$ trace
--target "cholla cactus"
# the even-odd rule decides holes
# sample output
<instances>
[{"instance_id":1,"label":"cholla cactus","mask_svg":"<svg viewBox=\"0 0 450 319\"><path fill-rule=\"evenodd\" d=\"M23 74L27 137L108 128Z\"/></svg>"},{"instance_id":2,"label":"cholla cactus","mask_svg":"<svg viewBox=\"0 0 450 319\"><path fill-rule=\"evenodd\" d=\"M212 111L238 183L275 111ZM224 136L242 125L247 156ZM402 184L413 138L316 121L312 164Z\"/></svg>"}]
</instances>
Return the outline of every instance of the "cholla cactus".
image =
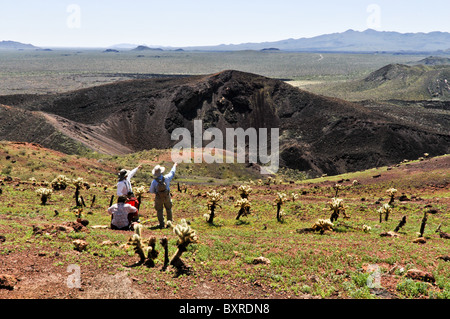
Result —
<instances>
[{"instance_id":1,"label":"cholla cactus","mask_svg":"<svg viewBox=\"0 0 450 319\"><path fill-rule=\"evenodd\" d=\"M355 180L352 181L352 186L354 186L359 185L359 181L355 179Z\"/></svg>"},{"instance_id":2,"label":"cholla cactus","mask_svg":"<svg viewBox=\"0 0 450 319\"><path fill-rule=\"evenodd\" d=\"M179 224L175 225L170 221L168 221L169 227L173 228L173 232L178 236L177 247L178 247L177 251L170 260L170 264L178 269L184 268L185 265L181 258L182 253L186 251L189 244L198 242L198 237L195 232L187 223L185 219L182 219Z\"/></svg>"},{"instance_id":3,"label":"cholla cactus","mask_svg":"<svg viewBox=\"0 0 450 319\"><path fill-rule=\"evenodd\" d=\"M135 195L139 197L140 196L142 196L145 192L146 194L146 188L145 186L141 186L139 187L135 187L133 191Z\"/></svg>"},{"instance_id":4,"label":"cholla cactus","mask_svg":"<svg viewBox=\"0 0 450 319\"><path fill-rule=\"evenodd\" d=\"M329 209L332 213L330 220L332 222L337 220L341 211L344 215L344 218L349 218L346 214L345 209L346 209L343 203L343 200L339 198L331 198L333 199L329 202L328 203Z\"/></svg>"},{"instance_id":5,"label":"cholla cactus","mask_svg":"<svg viewBox=\"0 0 450 319\"><path fill-rule=\"evenodd\" d=\"M83 216L83 208L79 208L75 210L74 213L74 214L77 219L81 219Z\"/></svg>"},{"instance_id":6,"label":"cholla cactus","mask_svg":"<svg viewBox=\"0 0 450 319\"><path fill-rule=\"evenodd\" d=\"M281 184L282 182L282 180L280 178L276 177L272 179L272 181L274 185Z\"/></svg>"},{"instance_id":7,"label":"cholla cactus","mask_svg":"<svg viewBox=\"0 0 450 319\"><path fill-rule=\"evenodd\" d=\"M399 223L394 230L394 232L398 232L406 223L406 216L403 216Z\"/></svg>"},{"instance_id":8,"label":"cholla cactus","mask_svg":"<svg viewBox=\"0 0 450 319\"><path fill-rule=\"evenodd\" d=\"M369 226L364 224L362 227L362 228L364 232L370 232L371 231L371 227Z\"/></svg>"},{"instance_id":9,"label":"cholla cactus","mask_svg":"<svg viewBox=\"0 0 450 319\"><path fill-rule=\"evenodd\" d=\"M46 188L40 188L36 190L36 194L37 193L39 197L40 195L41 205L46 205L47 200L51 198L53 191L52 189Z\"/></svg>"},{"instance_id":10,"label":"cholla cactus","mask_svg":"<svg viewBox=\"0 0 450 319\"><path fill-rule=\"evenodd\" d=\"M58 175L51 183L53 189L56 190L65 190L70 183L72 181L64 175Z\"/></svg>"},{"instance_id":11,"label":"cholla cactus","mask_svg":"<svg viewBox=\"0 0 450 319\"><path fill-rule=\"evenodd\" d=\"M177 184L177 188L180 193L184 191L185 194L187 191L187 186L184 184L181 185L181 187L179 181Z\"/></svg>"},{"instance_id":12,"label":"cholla cactus","mask_svg":"<svg viewBox=\"0 0 450 319\"><path fill-rule=\"evenodd\" d=\"M250 186L246 185L241 185L238 189L238 190L240 194L241 198L248 198L249 194L252 192L252 188Z\"/></svg>"},{"instance_id":13,"label":"cholla cactus","mask_svg":"<svg viewBox=\"0 0 450 319\"><path fill-rule=\"evenodd\" d=\"M335 197L339 196L338 195L339 190L343 187L339 184L335 184L333 187L335 191Z\"/></svg>"},{"instance_id":14,"label":"cholla cactus","mask_svg":"<svg viewBox=\"0 0 450 319\"><path fill-rule=\"evenodd\" d=\"M397 193L397 189L393 188L391 188L386 191L390 197L389 205L392 206L394 201L395 195Z\"/></svg>"},{"instance_id":15,"label":"cholla cactus","mask_svg":"<svg viewBox=\"0 0 450 319\"><path fill-rule=\"evenodd\" d=\"M168 223L169 226L173 228L173 232L178 236L178 240L177 244L182 245L186 244L186 246L191 243L195 243L198 241L198 237L196 234L195 230L194 230L188 225L186 220L185 219L181 219L180 223L176 225L174 225L170 220Z\"/></svg>"},{"instance_id":16,"label":"cholla cactus","mask_svg":"<svg viewBox=\"0 0 450 319\"><path fill-rule=\"evenodd\" d=\"M165 271L167 268L169 264L168 245L168 240L166 236L165 236L161 238L160 241L161 246L164 248L164 262L162 270Z\"/></svg>"},{"instance_id":17,"label":"cholla cactus","mask_svg":"<svg viewBox=\"0 0 450 319\"><path fill-rule=\"evenodd\" d=\"M277 209L277 220L280 222L282 220L281 211L281 207L283 204L283 203L287 201L287 195L284 193L280 193L278 192L276 197L274 200L275 205L276 203Z\"/></svg>"},{"instance_id":18,"label":"cholla cactus","mask_svg":"<svg viewBox=\"0 0 450 319\"><path fill-rule=\"evenodd\" d=\"M206 216L208 218L208 222L212 224L215 216L215 209L217 206L221 206L217 203L222 200L222 195L216 191L214 190L211 192L207 192L206 194L208 198L207 206L210 211L210 214L205 214L205 218Z\"/></svg>"},{"instance_id":19,"label":"cholla cactus","mask_svg":"<svg viewBox=\"0 0 450 319\"><path fill-rule=\"evenodd\" d=\"M137 204L136 208L139 210L142 203L142 195L146 192L146 188L145 186L141 186L139 187L135 187L133 192L136 197L137 195Z\"/></svg>"},{"instance_id":20,"label":"cholla cactus","mask_svg":"<svg viewBox=\"0 0 450 319\"><path fill-rule=\"evenodd\" d=\"M78 188L82 188L85 184L84 179L80 177L77 178L72 180L72 184L76 187Z\"/></svg>"},{"instance_id":21,"label":"cholla cactus","mask_svg":"<svg viewBox=\"0 0 450 319\"><path fill-rule=\"evenodd\" d=\"M315 231L319 231L322 235L326 230L332 231L334 226L330 219L326 219L328 220L322 219L320 219L316 221L316 223L312 226L312 230Z\"/></svg>"},{"instance_id":22,"label":"cholla cactus","mask_svg":"<svg viewBox=\"0 0 450 319\"><path fill-rule=\"evenodd\" d=\"M155 267L154 259L158 256L158 252L155 248L156 242L156 236L151 236L146 242L142 238L142 232L143 226L139 224L135 224L134 227L135 234L129 239L129 244L134 247L134 251L140 258L139 264L145 263L149 267Z\"/></svg>"},{"instance_id":23,"label":"cholla cactus","mask_svg":"<svg viewBox=\"0 0 450 319\"><path fill-rule=\"evenodd\" d=\"M148 240L147 243L147 248L146 250L147 254L147 258L146 265L150 267L154 267L155 265L154 261L157 257L159 253L155 248L156 242L156 238L155 236L151 236Z\"/></svg>"},{"instance_id":24,"label":"cholla cactus","mask_svg":"<svg viewBox=\"0 0 450 319\"><path fill-rule=\"evenodd\" d=\"M237 214L236 220L239 220L240 217L249 215L250 213L251 204L246 197L241 199L237 200L234 205L235 207L239 207L238 216Z\"/></svg>"},{"instance_id":25,"label":"cholla cactus","mask_svg":"<svg viewBox=\"0 0 450 319\"><path fill-rule=\"evenodd\" d=\"M138 234L134 234L129 240L129 245L134 246L134 250L136 254L140 257L140 262L138 263L142 264L145 261L146 257L144 250L144 245L142 241L140 236Z\"/></svg>"},{"instance_id":26,"label":"cholla cactus","mask_svg":"<svg viewBox=\"0 0 450 319\"><path fill-rule=\"evenodd\" d=\"M284 193L279 193L278 191L277 196L274 201L276 204L280 204L281 205L285 202L287 201L287 195Z\"/></svg>"},{"instance_id":27,"label":"cholla cactus","mask_svg":"<svg viewBox=\"0 0 450 319\"><path fill-rule=\"evenodd\" d=\"M277 206L277 219L279 222L282 221L281 207L283 203L287 201L287 195L284 193L277 193L277 196L274 201Z\"/></svg>"},{"instance_id":28,"label":"cholla cactus","mask_svg":"<svg viewBox=\"0 0 450 319\"><path fill-rule=\"evenodd\" d=\"M295 193L292 193L291 195L291 199L294 203L299 197L299 195Z\"/></svg>"},{"instance_id":29,"label":"cholla cactus","mask_svg":"<svg viewBox=\"0 0 450 319\"><path fill-rule=\"evenodd\" d=\"M439 225L435 231L437 233L439 233L440 238L446 239L450 239L450 234L443 231L441 229L442 224L439 224Z\"/></svg>"},{"instance_id":30,"label":"cholla cactus","mask_svg":"<svg viewBox=\"0 0 450 319\"><path fill-rule=\"evenodd\" d=\"M391 188L386 191L390 196L395 195L396 192L397 194L397 189L393 188Z\"/></svg>"},{"instance_id":31,"label":"cholla cactus","mask_svg":"<svg viewBox=\"0 0 450 319\"><path fill-rule=\"evenodd\" d=\"M380 216L380 224L382 221L382 215L385 214L385 221L388 221L389 215L392 211L392 207L388 204L385 204L377 210Z\"/></svg>"},{"instance_id":32,"label":"cholla cactus","mask_svg":"<svg viewBox=\"0 0 450 319\"><path fill-rule=\"evenodd\" d=\"M82 187L84 187L88 189L90 187L88 183L83 181L85 180L84 179L80 177L77 178L72 180L72 183L75 187L76 188L74 197L76 202L76 206L83 206L82 200L80 200L79 192Z\"/></svg>"},{"instance_id":33,"label":"cholla cactus","mask_svg":"<svg viewBox=\"0 0 450 319\"><path fill-rule=\"evenodd\" d=\"M428 212L426 211L425 210L421 224L420 230L419 237L423 237L424 232L428 217Z\"/></svg>"},{"instance_id":34,"label":"cholla cactus","mask_svg":"<svg viewBox=\"0 0 450 319\"><path fill-rule=\"evenodd\" d=\"M206 194L208 198L209 202L209 203L216 204L216 206L218 202L222 200L222 195L218 192L214 190L210 192L207 192Z\"/></svg>"}]
</instances>

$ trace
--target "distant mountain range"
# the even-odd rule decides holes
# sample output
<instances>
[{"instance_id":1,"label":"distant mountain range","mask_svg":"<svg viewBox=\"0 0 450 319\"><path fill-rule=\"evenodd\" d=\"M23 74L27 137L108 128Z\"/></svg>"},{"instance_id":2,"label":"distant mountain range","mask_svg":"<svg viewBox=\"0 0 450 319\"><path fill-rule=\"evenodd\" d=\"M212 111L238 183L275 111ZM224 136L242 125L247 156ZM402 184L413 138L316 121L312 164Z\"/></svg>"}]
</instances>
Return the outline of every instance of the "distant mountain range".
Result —
<instances>
[{"instance_id":1,"label":"distant mountain range","mask_svg":"<svg viewBox=\"0 0 450 319\"><path fill-rule=\"evenodd\" d=\"M153 45L149 46L128 44L127 43L114 45L108 48L122 50L134 50L138 51L149 50L178 50L191 51L195 50L202 51L229 51L252 50L271 52L285 51L316 52L414 52L431 52L442 51L442 53L450 53L450 33L446 32L414 33L406 33L379 31L369 29L364 31L360 31L348 30L342 33L333 33L309 38L289 39L273 42L230 44L224 44L212 46L172 47L157 46ZM0 49L39 49L31 44L24 44L12 41L2 41L0 44Z\"/></svg>"},{"instance_id":2,"label":"distant mountain range","mask_svg":"<svg viewBox=\"0 0 450 319\"><path fill-rule=\"evenodd\" d=\"M446 32L415 33L382 32L369 29L363 32L351 30L341 33L336 33L323 35L310 38L288 39L274 42L252 43L236 44L212 46L182 48L186 50L215 50L224 51L228 50L232 51L237 50L261 50L269 48L274 48L285 51L328 52L365 52L384 51L393 52L410 51L417 52L450 51L450 33Z\"/></svg>"},{"instance_id":3,"label":"distant mountain range","mask_svg":"<svg viewBox=\"0 0 450 319\"><path fill-rule=\"evenodd\" d=\"M310 38L289 39L273 42L230 44L224 44L213 46L170 47L160 47L161 49L170 50L182 49L185 51L229 51L252 50L274 52L282 51L319 52L429 52L444 51L444 53L450 53L450 33L446 32L414 33L405 33L378 31L370 29L363 31L348 30L342 33L337 33L322 35ZM127 46L119 45L113 47L130 48L130 43Z\"/></svg>"},{"instance_id":4,"label":"distant mountain range","mask_svg":"<svg viewBox=\"0 0 450 319\"><path fill-rule=\"evenodd\" d=\"M19 50L33 49L37 49L39 48L31 44L24 44L19 42L11 41L0 41L0 49Z\"/></svg>"}]
</instances>

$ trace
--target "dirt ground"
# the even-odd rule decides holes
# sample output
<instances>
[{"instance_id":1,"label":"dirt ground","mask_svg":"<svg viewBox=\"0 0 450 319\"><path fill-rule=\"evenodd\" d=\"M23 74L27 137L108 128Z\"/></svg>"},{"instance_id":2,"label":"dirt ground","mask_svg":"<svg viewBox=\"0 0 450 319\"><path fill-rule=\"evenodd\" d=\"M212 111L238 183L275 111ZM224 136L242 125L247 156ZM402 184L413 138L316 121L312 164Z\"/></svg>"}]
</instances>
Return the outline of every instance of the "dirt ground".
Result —
<instances>
[{"instance_id":1,"label":"dirt ground","mask_svg":"<svg viewBox=\"0 0 450 319\"><path fill-rule=\"evenodd\" d=\"M5 244L14 234L14 229L2 227L11 217L5 215L0 218L0 277L0 299L315 299L319 297L304 293L297 295L277 290L257 280L250 282L238 278L214 276L204 267L198 265L187 274L179 276L171 266L163 272L160 262L154 268L141 271L136 267L137 257L128 255L115 257L114 262L106 269L99 268L93 257L87 263L85 258L80 258L87 253L68 249L53 235L53 250L42 249L35 237L27 242L25 247L5 248ZM406 177L425 172L448 168L449 158L438 160L434 159L406 165L386 171L379 176L368 175L358 180L365 185L386 183L402 176ZM383 290L374 293L383 298L396 298L395 292L397 280L388 274L382 277ZM448 189L449 180L444 183L421 185L429 193L438 192ZM318 183L306 183L298 187L328 186L337 183L331 179ZM305 203L315 203L315 196L306 195L301 199ZM292 185L276 185L277 190L292 190ZM22 217L22 227L33 225L33 221ZM439 203L449 206L450 202L449 197L441 197ZM414 200L424 206L432 201L418 198ZM156 236L166 234L168 230L153 230ZM71 265L79 265L80 269L79 273L70 268ZM102 255L93 256L101 260ZM123 232L128 236L131 232ZM385 268L393 268L390 264ZM73 264L66 265L72 260ZM253 265L244 265L249 268ZM331 299L339 296L330 296Z\"/></svg>"}]
</instances>

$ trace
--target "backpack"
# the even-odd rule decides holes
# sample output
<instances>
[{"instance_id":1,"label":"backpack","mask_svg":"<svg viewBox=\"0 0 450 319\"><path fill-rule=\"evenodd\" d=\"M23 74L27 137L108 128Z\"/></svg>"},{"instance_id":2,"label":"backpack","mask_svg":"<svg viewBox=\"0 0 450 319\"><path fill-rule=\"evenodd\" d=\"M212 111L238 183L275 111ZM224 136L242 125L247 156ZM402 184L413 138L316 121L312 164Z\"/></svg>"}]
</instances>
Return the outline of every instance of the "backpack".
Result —
<instances>
[{"instance_id":1,"label":"backpack","mask_svg":"<svg viewBox=\"0 0 450 319\"><path fill-rule=\"evenodd\" d=\"M134 197L129 199L125 202L128 204L129 204L134 207L138 209L139 207L139 201L135 198Z\"/></svg>"},{"instance_id":2,"label":"backpack","mask_svg":"<svg viewBox=\"0 0 450 319\"><path fill-rule=\"evenodd\" d=\"M157 182L158 183L157 188L157 193L162 193L166 191L167 191L167 185L165 181L165 179L163 176L161 180L157 179L155 179Z\"/></svg>"}]
</instances>

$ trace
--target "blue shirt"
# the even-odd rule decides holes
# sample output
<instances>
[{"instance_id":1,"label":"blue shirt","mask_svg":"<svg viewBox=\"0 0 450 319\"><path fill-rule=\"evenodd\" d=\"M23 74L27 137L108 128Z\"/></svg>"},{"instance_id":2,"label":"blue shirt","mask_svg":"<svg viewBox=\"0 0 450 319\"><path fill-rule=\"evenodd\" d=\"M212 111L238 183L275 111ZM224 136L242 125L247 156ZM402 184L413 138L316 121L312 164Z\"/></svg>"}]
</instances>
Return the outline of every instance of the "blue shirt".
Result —
<instances>
[{"instance_id":1,"label":"blue shirt","mask_svg":"<svg viewBox=\"0 0 450 319\"><path fill-rule=\"evenodd\" d=\"M171 170L168 174L164 175L164 178L167 186L167 190L170 191L170 183L174 176L175 176L176 166L174 165ZM151 184L149 192L155 194L157 193L157 188L158 182L154 179ZM157 179L161 180L163 175L162 175L157 178Z\"/></svg>"}]
</instances>

